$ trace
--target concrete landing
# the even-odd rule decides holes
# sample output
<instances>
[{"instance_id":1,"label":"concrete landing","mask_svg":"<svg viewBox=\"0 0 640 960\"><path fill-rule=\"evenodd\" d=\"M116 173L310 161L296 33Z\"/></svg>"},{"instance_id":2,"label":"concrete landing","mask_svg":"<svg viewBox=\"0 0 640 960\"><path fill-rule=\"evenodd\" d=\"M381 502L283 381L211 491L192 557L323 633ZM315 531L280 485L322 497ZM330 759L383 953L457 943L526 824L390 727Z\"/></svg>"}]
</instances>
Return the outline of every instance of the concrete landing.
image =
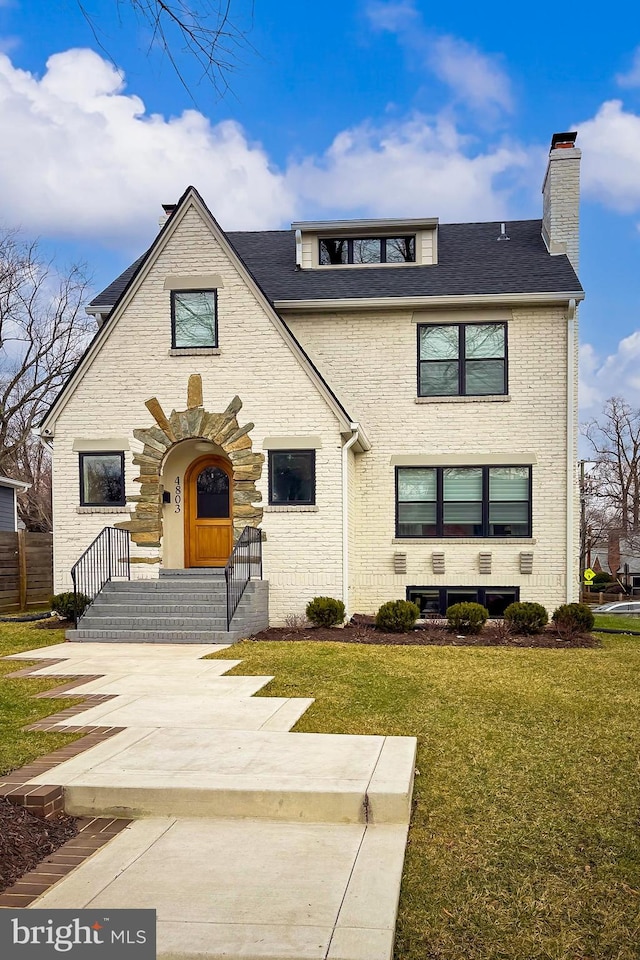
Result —
<instances>
[{"instance_id":1,"label":"concrete landing","mask_svg":"<svg viewBox=\"0 0 640 960\"><path fill-rule=\"evenodd\" d=\"M392 955L395 922L407 829L406 825L382 826L272 823L263 821L193 820L170 818L134 822L89 861L36 901L33 907L50 909L74 907L108 909L137 906L157 909L157 955L160 960L230 960L388 960Z\"/></svg>"}]
</instances>

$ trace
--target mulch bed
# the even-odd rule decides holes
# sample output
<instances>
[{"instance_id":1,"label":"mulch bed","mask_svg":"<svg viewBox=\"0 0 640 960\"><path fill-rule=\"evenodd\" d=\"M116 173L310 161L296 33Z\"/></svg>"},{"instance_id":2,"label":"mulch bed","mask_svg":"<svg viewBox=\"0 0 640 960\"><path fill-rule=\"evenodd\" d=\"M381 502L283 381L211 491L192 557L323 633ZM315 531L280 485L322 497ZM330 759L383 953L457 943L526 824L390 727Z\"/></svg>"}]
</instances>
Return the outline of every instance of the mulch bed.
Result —
<instances>
[{"instance_id":1,"label":"mulch bed","mask_svg":"<svg viewBox=\"0 0 640 960\"><path fill-rule=\"evenodd\" d=\"M70 629L75 627L73 620L62 620L56 617L51 617L35 624L35 629Z\"/></svg>"},{"instance_id":2,"label":"mulch bed","mask_svg":"<svg viewBox=\"0 0 640 960\"><path fill-rule=\"evenodd\" d=\"M590 634L585 634L563 639L551 625L541 634L530 636L509 635L502 622L488 622L480 634L464 636L451 633L447 630L446 623L438 621L419 626L408 634L387 633L375 630L374 618L364 615L355 615L345 628L328 628L315 626L271 628L262 631L250 638L255 641L326 641L386 645L487 646L560 649L573 648L594 648L602 645L599 639Z\"/></svg>"},{"instance_id":3,"label":"mulch bed","mask_svg":"<svg viewBox=\"0 0 640 960\"><path fill-rule=\"evenodd\" d=\"M10 887L22 876L43 861L67 841L78 834L77 820L69 816L62 815L52 820L45 820L31 813L24 808L10 803L6 798L0 797L0 893Z\"/></svg>"}]
</instances>

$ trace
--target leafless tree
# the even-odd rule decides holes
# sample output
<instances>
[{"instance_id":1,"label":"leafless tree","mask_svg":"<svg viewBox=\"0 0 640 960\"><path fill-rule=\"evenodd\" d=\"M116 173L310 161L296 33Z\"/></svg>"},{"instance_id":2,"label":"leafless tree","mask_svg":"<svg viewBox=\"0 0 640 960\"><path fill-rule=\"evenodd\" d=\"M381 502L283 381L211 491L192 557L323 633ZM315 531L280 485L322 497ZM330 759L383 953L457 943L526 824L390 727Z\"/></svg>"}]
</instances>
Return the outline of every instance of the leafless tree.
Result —
<instances>
[{"instance_id":1,"label":"leafless tree","mask_svg":"<svg viewBox=\"0 0 640 960\"><path fill-rule=\"evenodd\" d=\"M17 231L0 231L0 473L33 483L32 489L18 498L18 511L28 529L43 530L50 524L50 467L47 456L35 439L32 432L77 362L94 328L94 321L85 315L81 306L86 298L87 282L81 267L74 266L64 274L58 274L53 265L42 258L35 243L24 242Z\"/></svg>"},{"instance_id":2,"label":"leafless tree","mask_svg":"<svg viewBox=\"0 0 640 960\"><path fill-rule=\"evenodd\" d=\"M624 534L640 532L640 409L635 409L623 398L613 397L605 402L602 415L584 424L583 433L591 446L593 466L589 473L591 499L609 516L611 528L617 528Z\"/></svg>"},{"instance_id":3,"label":"leafless tree","mask_svg":"<svg viewBox=\"0 0 640 960\"><path fill-rule=\"evenodd\" d=\"M223 94L228 88L228 77L237 65L240 48L250 46L246 34L232 14L232 5L238 7L240 0L200 0L196 5L186 0L113 0L120 16L125 8L132 9L138 20L149 32L149 48L158 47L167 58L185 89L193 96L186 79L181 60L183 54L190 56L202 70L202 77L210 81L218 94ZM103 42L100 24L104 14L96 15L88 10L83 0L78 0L78 4L100 47L108 54L108 44ZM253 13L253 0L247 0L251 17Z\"/></svg>"}]
</instances>

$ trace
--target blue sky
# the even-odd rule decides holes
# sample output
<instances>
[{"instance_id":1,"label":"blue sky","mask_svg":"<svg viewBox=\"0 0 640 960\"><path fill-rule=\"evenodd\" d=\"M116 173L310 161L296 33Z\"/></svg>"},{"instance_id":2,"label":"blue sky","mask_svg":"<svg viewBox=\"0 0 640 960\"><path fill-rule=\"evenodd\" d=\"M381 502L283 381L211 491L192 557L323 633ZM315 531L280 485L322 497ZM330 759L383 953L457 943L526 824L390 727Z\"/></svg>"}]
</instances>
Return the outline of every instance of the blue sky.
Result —
<instances>
[{"instance_id":1,"label":"blue sky","mask_svg":"<svg viewBox=\"0 0 640 960\"><path fill-rule=\"evenodd\" d=\"M616 16L544 2L524 12L507 3L436 5L419 0L357 0L308 4L286 0L232 0L232 14L250 42L240 49L228 91L221 99L199 76L200 70L175 44L175 57L195 99L191 99L141 22L118 0L87 0L95 35L75 0L0 0L0 128L12 135L0 137L0 192L4 225L17 225L63 263L80 258L88 263L98 290L145 248L156 232L161 203L175 200L190 182L197 186L224 228L282 228L294 219L363 216L439 216L442 221L515 219L541 216L540 190L551 133L577 127L583 155L581 278L588 294L581 311L583 416L595 414L606 397L618 392L640 407L640 20L635 3L616 4Z\"/></svg>"}]
</instances>

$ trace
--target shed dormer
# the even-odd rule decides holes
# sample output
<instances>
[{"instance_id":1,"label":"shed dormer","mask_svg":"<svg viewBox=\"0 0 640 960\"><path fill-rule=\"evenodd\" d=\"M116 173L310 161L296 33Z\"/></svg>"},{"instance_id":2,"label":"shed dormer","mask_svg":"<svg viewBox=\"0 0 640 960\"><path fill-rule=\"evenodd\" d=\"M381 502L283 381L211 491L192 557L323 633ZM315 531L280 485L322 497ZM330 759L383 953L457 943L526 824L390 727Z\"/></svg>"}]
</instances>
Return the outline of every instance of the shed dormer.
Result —
<instances>
[{"instance_id":1,"label":"shed dormer","mask_svg":"<svg viewBox=\"0 0 640 960\"><path fill-rule=\"evenodd\" d=\"M390 268L399 266L432 265L437 263L437 244L438 218L414 219L376 219L296 222L290 225L296 233L296 265L302 269L360 268L385 266Z\"/></svg>"}]
</instances>

